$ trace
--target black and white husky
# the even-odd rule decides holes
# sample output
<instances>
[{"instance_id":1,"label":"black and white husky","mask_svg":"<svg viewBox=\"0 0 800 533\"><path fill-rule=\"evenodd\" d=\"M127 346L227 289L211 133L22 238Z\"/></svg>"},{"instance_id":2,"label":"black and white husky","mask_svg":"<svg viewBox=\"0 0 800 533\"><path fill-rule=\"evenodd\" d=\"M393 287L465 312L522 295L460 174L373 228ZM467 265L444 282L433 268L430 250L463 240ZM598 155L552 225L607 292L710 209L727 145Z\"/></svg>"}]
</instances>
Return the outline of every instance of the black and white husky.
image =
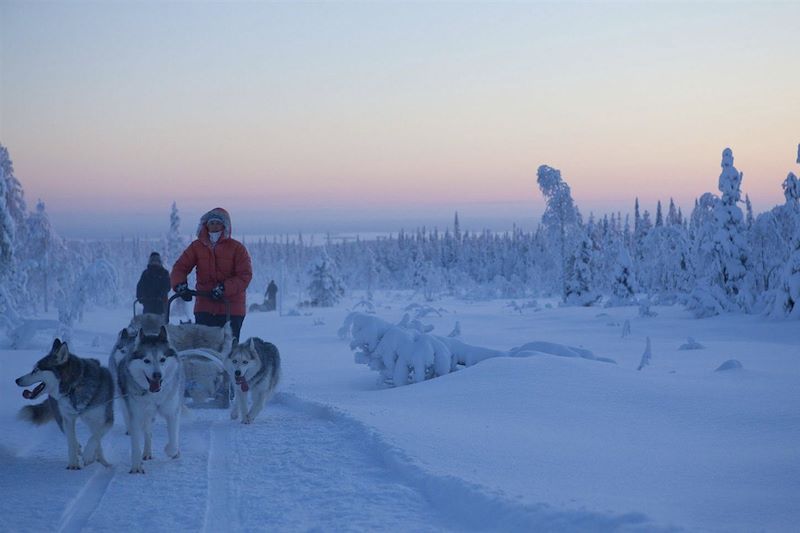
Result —
<instances>
[{"instance_id":1,"label":"black and white husky","mask_svg":"<svg viewBox=\"0 0 800 533\"><path fill-rule=\"evenodd\" d=\"M234 381L235 401L231 411L231 418L236 419L240 417L243 423L248 424L253 422L275 390L280 377L280 355L276 346L257 337L252 337L243 343L239 344L234 340L233 348L225 360L225 369ZM248 409L248 397L251 391L253 395L252 404Z\"/></svg>"},{"instance_id":2,"label":"black and white husky","mask_svg":"<svg viewBox=\"0 0 800 533\"><path fill-rule=\"evenodd\" d=\"M37 362L31 372L16 379L17 386L25 387L36 384L32 391L27 389L22 394L27 399L32 400L47 392L49 397L42 403L23 407L19 414L21 418L39 425L55 419L66 436L68 447L68 469L80 469L80 446L76 434L76 421L80 417L90 429L91 435L82 454L83 464L88 465L96 460L105 466L110 466L103 454L101 439L113 427L113 409L114 387L111 375L97 360L77 357L70 352L67 344L55 339L50 352Z\"/></svg>"},{"instance_id":3,"label":"black and white husky","mask_svg":"<svg viewBox=\"0 0 800 533\"><path fill-rule=\"evenodd\" d=\"M193 324L164 324L162 315L150 314L141 314L134 317L130 324L119 332L116 342L109 357L108 366L115 383L119 383L117 377L119 364L134 350L139 332L143 331L155 336L163 325L165 325L170 344L179 356L188 351L203 351L209 355L209 359L216 357L219 366L222 367L222 357L230 351L233 341L232 331L229 323L222 328ZM203 398L213 395L216 389L216 383L204 383L195 375L205 369L195 361L182 359L184 372L188 378L194 378L192 392L200 394ZM122 405L126 429L130 434L130 416L126 405L123 401ZM205 389L199 390L201 385L206 385ZM123 391L118 390L120 397Z\"/></svg>"},{"instance_id":4,"label":"black and white husky","mask_svg":"<svg viewBox=\"0 0 800 533\"><path fill-rule=\"evenodd\" d=\"M152 424L156 413L162 415L167 422L168 440L165 451L169 457L176 458L180 455L179 448L179 428L185 382L185 377L181 361L169 340L166 328L161 326L157 334L153 335L141 329L135 339L132 349L117 365L117 380L130 421L129 429L131 440L131 473L145 473L141 461L152 459Z\"/></svg>"}]
</instances>

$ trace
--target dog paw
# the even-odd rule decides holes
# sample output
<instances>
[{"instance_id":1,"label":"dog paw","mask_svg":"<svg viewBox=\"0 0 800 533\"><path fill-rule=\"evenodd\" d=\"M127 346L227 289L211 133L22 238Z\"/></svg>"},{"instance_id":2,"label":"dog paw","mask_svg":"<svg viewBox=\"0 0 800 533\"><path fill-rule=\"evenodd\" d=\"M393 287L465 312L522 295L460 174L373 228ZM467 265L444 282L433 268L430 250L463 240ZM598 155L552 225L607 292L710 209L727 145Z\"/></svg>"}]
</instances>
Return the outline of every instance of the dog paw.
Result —
<instances>
[{"instance_id":1,"label":"dog paw","mask_svg":"<svg viewBox=\"0 0 800 533\"><path fill-rule=\"evenodd\" d=\"M66 468L66 469L71 470L80 470L81 468L80 464L76 464L70 463Z\"/></svg>"},{"instance_id":2,"label":"dog paw","mask_svg":"<svg viewBox=\"0 0 800 533\"><path fill-rule=\"evenodd\" d=\"M180 450L176 447L178 446L173 446L167 445L165 448L165 452L167 456L173 459L176 459L180 457Z\"/></svg>"},{"instance_id":3,"label":"dog paw","mask_svg":"<svg viewBox=\"0 0 800 533\"><path fill-rule=\"evenodd\" d=\"M247 424L252 424L254 421L254 417L253 417L248 414L243 418L242 423Z\"/></svg>"},{"instance_id":4,"label":"dog paw","mask_svg":"<svg viewBox=\"0 0 800 533\"><path fill-rule=\"evenodd\" d=\"M150 453L145 453L144 455L143 453L142 459L146 461L148 460L152 460L153 458L152 454Z\"/></svg>"},{"instance_id":5,"label":"dog paw","mask_svg":"<svg viewBox=\"0 0 800 533\"><path fill-rule=\"evenodd\" d=\"M138 465L132 467L129 473L132 474L144 474L145 472L144 468L140 465Z\"/></svg>"},{"instance_id":6,"label":"dog paw","mask_svg":"<svg viewBox=\"0 0 800 533\"><path fill-rule=\"evenodd\" d=\"M83 462L84 463L84 467L86 467L90 465L95 462L95 459L93 458L88 458L88 459L84 457Z\"/></svg>"}]
</instances>

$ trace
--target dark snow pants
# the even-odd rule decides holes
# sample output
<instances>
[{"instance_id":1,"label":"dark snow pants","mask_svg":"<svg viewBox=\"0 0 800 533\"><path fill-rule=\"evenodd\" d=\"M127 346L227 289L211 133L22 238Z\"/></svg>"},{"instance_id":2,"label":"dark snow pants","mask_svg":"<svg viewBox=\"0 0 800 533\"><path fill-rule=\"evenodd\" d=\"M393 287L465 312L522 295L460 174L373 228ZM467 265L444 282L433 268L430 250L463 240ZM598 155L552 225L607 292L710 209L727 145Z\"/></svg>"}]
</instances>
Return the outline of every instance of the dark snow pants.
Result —
<instances>
[{"instance_id":1,"label":"dark snow pants","mask_svg":"<svg viewBox=\"0 0 800 533\"><path fill-rule=\"evenodd\" d=\"M216 315L206 312L194 313L195 317L195 323L208 326L219 327L223 327L226 320L226 315ZM235 338L239 339L244 316L231 315L230 320L232 332Z\"/></svg>"}]
</instances>

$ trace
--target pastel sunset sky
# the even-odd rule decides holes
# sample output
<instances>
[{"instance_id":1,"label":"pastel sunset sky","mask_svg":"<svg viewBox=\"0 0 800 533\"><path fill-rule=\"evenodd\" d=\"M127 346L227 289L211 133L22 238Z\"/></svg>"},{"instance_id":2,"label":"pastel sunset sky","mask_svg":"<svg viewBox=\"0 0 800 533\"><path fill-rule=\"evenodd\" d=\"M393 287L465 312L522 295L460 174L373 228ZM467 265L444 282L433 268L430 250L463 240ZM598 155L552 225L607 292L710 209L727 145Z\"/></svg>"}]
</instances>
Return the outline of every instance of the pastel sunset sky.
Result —
<instances>
[{"instance_id":1,"label":"pastel sunset sky","mask_svg":"<svg viewBox=\"0 0 800 533\"><path fill-rule=\"evenodd\" d=\"M688 216L696 196L716 189L722 149L730 145L756 212L782 202L781 182L796 165L800 123L800 2L515 3L21 2L0 0L0 142L9 149L29 204L44 200L56 230L67 236L108 237L166 232L170 205L176 200L188 233L203 211L220 204L232 213L235 233L262 234L303 231L384 231L450 224L457 209L466 227L506 229L514 223L532 229L544 206L536 184L536 168L543 163L560 169L583 213L630 212L636 195L648 210L673 196Z\"/></svg>"}]
</instances>

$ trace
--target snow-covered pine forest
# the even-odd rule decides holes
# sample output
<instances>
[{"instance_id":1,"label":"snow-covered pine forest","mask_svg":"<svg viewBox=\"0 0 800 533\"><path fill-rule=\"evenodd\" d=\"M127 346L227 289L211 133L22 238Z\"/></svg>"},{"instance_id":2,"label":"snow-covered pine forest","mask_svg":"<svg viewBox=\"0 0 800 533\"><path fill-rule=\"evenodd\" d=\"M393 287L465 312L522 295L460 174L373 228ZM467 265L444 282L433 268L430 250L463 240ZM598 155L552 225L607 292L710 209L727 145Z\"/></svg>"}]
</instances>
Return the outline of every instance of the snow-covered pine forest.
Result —
<instances>
[{"instance_id":1,"label":"snow-covered pine forest","mask_svg":"<svg viewBox=\"0 0 800 533\"><path fill-rule=\"evenodd\" d=\"M347 291L362 290L368 299L378 289L411 289L427 300L446 295L466 299L560 297L563 305L598 306L682 304L700 318L723 313L763 313L776 318L800 319L800 183L790 168L784 180L776 176L775 187L781 187L786 201L763 213L753 214L742 173L735 166L731 148L722 151L720 176L709 176L708 188L687 211L670 200L659 201L652 212L632 199L633 213L583 214L575 202L567 179L557 169L543 164L531 179L531 187L538 186L547 206L536 231L462 231L457 212L450 228L413 228L372 240L339 241L329 237L318 242L301 234L254 240L243 239L253 259L255 276L251 285L251 301L259 300L271 278L279 284L282 310L287 313L297 306L332 305ZM195 221L182 222L176 202L164 217L164 237L156 241L135 237L109 241L65 240L51 224L42 198L29 210L21 180L16 176L9 151L0 144L0 327L12 346L20 342L38 325L33 317L52 308L57 309L57 332L68 339L72 328L89 307L130 305L136 284L149 252L158 250L169 266L192 237Z\"/></svg>"}]
</instances>

